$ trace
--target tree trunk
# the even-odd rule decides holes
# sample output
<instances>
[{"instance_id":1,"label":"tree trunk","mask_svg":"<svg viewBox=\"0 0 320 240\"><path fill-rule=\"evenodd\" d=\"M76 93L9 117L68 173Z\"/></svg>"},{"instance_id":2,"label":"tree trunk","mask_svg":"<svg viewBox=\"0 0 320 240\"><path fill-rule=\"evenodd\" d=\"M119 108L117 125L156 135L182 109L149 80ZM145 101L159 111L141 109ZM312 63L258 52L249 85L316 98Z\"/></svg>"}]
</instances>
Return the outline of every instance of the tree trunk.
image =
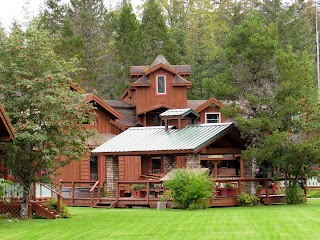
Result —
<instances>
[{"instance_id":1,"label":"tree trunk","mask_svg":"<svg viewBox=\"0 0 320 240\"><path fill-rule=\"evenodd\" d=\"M29 208L28 210L29 200L29 189L24 188L23 193L21 208L20 215L22 219L28 219L28 214Z\"/></svg>"}]
</instances>

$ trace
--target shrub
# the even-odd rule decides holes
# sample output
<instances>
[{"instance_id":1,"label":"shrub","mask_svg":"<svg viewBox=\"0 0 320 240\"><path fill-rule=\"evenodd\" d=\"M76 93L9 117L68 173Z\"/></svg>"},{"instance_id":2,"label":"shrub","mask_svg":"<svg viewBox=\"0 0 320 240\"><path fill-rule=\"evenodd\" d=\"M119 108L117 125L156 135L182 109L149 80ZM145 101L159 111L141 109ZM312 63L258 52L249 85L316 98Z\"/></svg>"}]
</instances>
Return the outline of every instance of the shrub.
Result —
<instances>
[{"instance_id":1,"label":"shrub","mask_svg":"<svg viewBox=\"0 0 320 240\"><path fill-rule=\"evenodd\" d=\"M301 195L302 189L297 185L299 184L292 184L285 188L286 200L287 204L299 204L303 203L303 199Z\"/></svg>"},{"instance_id":2,"label":"shrub","mask_svg":"<svg viewBox=\"0 0 320 240\"><path fill-rule=\"evenodd\" d=\"M208 207L207 206L204 199L211 197L212 193L212 189L213 183L211 179L204 173L197 173L197 172L184 169L177 169L172 172L170 179L164 182L164 186L170 189L171 195L172 200L178 204L180 208L185 209L196 209Z\"/></svg>"},{"instance_id":3,"label":"shrub","mask_svg":"<svg viewBox=\"0 0 320 240\"><path fill-rule=\"evenodd\" d=\"M60 206L60 211L61 209L60 216L58 217L63 218L69 218L71 217L71 213L70 212L67 208L66 205L65 205L61 203ZM49 199L45 205L50 208L54 210L57 210L57 203L58 203L56 199L50 199L50 201Z\"/></svg>"},{"instance_id":4,"label":"shrub","mask_svg":"<svg viewBox=\"0 0 320 240\"><path fill-rule=\"evenodd\" d=\"M249 193L245 193L240 195L237 197L238 202L243 206L254 206L258 204L260 199L260 198L254 195L248 194Z\"/></svg>"},{"instance_id":5,"label":"shrub","mask_svg":"<svg viewBox=\"0 0 320 240\"><path fill-rule=\"evenodd\" d=\"M320 198L320 189L309 189L306 197L309 198Z\"/></svg>"},{"instance_id":6,"label":"shrub","mask_svg":"<svg viewBox=\"0 0 320 240\"><path fill-rule=\"evenodd\" d=\"M142 184L134 184L131 186L131 190L137 190L146 189L146 185Z\"/></svg>"}]
</instances>

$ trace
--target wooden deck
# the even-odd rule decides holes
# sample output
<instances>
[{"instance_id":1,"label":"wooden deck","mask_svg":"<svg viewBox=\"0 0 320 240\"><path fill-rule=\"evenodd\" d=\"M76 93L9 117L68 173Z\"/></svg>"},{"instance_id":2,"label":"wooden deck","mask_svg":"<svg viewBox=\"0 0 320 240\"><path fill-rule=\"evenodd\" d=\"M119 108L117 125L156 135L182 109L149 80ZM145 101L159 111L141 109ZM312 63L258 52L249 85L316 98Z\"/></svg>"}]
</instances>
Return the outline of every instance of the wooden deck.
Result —
<instances>
[{"instance_id":1,"label":"wooden deck","mask_svg":"<svg viewBox=\"0 0 320 240\"><path fill-rule=\"evenodd\" d=\"M72 187L63 192L63 203L69 206L84 206L104 208L122 208L141 207L156 208L165 190L159 180L139 180L135 181L118 181L116 186L115 197L102 197L103 193L100 182L90 182L91 186L81 187L79 186L88 183L86 182L73 182ZM215 181L220 183L215 189L214 197L208 200L208 207L217 207L238 206L240 205L237 199L237 195L244 192L244 183L248 181L257 183L263 181L262 193L261 202L266 205L278 204L282 204L286 202L284 194L279 194L279 190L275 188L268 188L268 183L270 179L253 178L251 179L234 178L230 179L219 179ZM146 188L141 191L144 191L143 197L138 197L129 192L130 197L123 195L126 193L124 189L129 189L125 185L130 186L134 184L145 184ZM175 207L176 205L172 202L168 200L167 207ZM225 183L231 183L235 186L227 189Z\"/></svg>"},{"instance_id":2,"label":"wooden deck","mask_svg":"<svg viewBox=\"0 0 320 240\"><path fill-rule=\"evenodd\" d=\"M129 208L140 207L157 208L157 203L161 199L157 197L144 198L124 197L120 197L117 201L116 198L101 198L99 202L92 207L99 208L109 208L116 201L117 204L113 207L120 208ZM218 197L216 198L211 198L209 203L209 207L213 207L234 206L238 206L239 204L236 197ZM76 206L91 207L91 198L72 199L68 199L64 198L62 202L68 206ZM175 207L174 203L168 200L168 207Z\"/></svg>"}]
</instances>

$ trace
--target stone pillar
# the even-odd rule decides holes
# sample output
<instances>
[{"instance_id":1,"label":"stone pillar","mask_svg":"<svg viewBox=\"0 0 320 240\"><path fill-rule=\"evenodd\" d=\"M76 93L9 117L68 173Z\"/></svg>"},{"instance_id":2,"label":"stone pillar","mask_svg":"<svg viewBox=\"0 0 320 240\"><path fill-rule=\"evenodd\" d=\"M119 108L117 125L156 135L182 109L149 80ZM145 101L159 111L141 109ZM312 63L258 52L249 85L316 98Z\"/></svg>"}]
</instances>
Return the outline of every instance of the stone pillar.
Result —
<instances>
[{"instance_id":1,"label":"stone pillar","mask_svg":"<svg viewBox=\"0 0 320 240\"><path fill-rule=\"evenodd\" d=\"M173 156L165 156L163 157L164 167L164 172L165 174L176 168L176 164L175 157Z\"/></svg>"},{"instance_id":2,"label":"stone pillar","mask_svg":"<svg viewBox=\"0 0 320 240\"><path fill-rule=\"evenodd\" d=\"M199 168L201 167L200 162L200 155L198 154L188 154L186 157L186 168L189 169Z\"/></svg>"},{"instance_id":3,"label":"stone pillar","mask_svg":"<svg viewBox=\"0 0 320 240\"><path fill-rule=\"evenodd\" d=\"M118 159L115 158L110 156L106 156L106 172L107 190L107 197L116 197L116 183L119 179L119 168Z\"/></svg>"},{"instance_id":4,"label":"stone pillar","mask_svg":"<svg viewBox=\"0 0 320 240\"><path fill-rule=\"evenodd\" d=\"M250 161L244 161L244 178L253 178L257 177L255 175L256 165L254 160ZM251 194L255 194L256 192L255 187L255 183L253 182L245 182L245 192Z\"/></svg>"}]
</instances>

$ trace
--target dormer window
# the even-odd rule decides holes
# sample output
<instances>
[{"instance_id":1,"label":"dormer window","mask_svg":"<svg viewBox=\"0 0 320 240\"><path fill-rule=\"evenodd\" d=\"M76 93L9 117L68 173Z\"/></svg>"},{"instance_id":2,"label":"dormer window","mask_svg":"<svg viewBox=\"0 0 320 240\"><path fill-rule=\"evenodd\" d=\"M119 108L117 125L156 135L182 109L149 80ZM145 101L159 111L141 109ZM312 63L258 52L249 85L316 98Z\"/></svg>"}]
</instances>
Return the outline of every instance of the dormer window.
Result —
<instances>
[{"instance_id":1,"label":"dormer window","mask_svg":"<svg viewBox=\"0 0 320 240\"><path fill-rule=\"evenodd\" d=\"M156 77L156 86L157 94L161 95L162 94L166 94L166 77L162 75L160 75Z\"/></svg>"},{"instance_id":2,"label":"dormer window","mask_svg":"<svg viewBox=\"0 0 320 240\"><path fill-rule=\"evenodd\" d=\"M205 122L208 123L220 123L221 121L220 113L206 113L205 116Z\"/></svg>"}]
</instances>

